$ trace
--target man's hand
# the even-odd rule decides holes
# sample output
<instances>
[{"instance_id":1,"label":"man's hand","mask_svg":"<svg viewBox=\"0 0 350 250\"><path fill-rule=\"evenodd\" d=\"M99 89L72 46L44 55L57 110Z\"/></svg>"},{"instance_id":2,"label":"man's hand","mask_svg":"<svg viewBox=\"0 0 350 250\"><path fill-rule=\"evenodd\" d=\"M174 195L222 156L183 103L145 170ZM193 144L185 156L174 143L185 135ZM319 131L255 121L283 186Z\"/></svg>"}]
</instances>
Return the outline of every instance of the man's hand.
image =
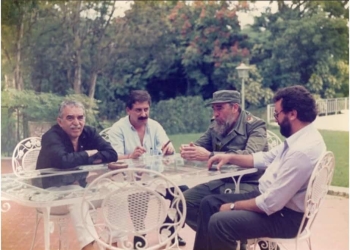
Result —
<instances>
[{"instance_id":1,"label":"man's hand","mask_svg":"<svg viewBox=\"0 0 350 250\"><path fill-rule=\"evenodd\" d=\"M171 142L167 144L164 144L162 147L162 154L165 155L171 155L173 154L175 150L173 145Z\"/></svg>"},{"instance_id":2,"label":"man's hand","mask_svg":"<svg viewBox=\"0 0 350 250\"><path fill-rule=\"evenodd\" d=\"M214 163L218 163L216 167L218 170L224 165L230 162L234 156L234 154L215 154L214 156L210 158L207 165L208 167L208 169L210 169Z\"/></svg>"},{"instance_id":3,"label":"man's hand","mask_svg":"<svg viewBox=\"0 0 350 250\"><path fill-rule=\"evenodd\" d=\"M84 151L88 154L88 157L90 157L96 154L97 152L98 154L98 150L94 149L96 150L88 150Z\"/></svg>"},{"instance_id":4,"label":"man's hand","mask_svg":"<svg viewBox=\"0 0 350 250\"><path fill-rule=\"evenodd\" d=\"M180 147L180 151L181 157L187 160L208 161L207 160L209 159L210 153L209 151L202 147L194 145L192 141L189 145L183 146Z\"/></svg>"},{"instance_id":5,"label":"man's hand","mask_svg":"<svg viewBox=\"0 0 350 250\"><path fill-rule=\"evenodd\" d=\"M138 158L147 151L146 150L146 149L140 146L138 146L134 149L133 153L129 155L129 158L133 159L137 159Z\"/></svg>"},{"instance_id":6,"label":"man's hand","mask_svg":"<svg viewBox=\"0 0 350 250\"><path fill-rule=\"evenodd\" d=\"M233 203L225 203L227 204L222 204L219 211L230 211L231 210L230 205Z\"/></svg>"}]
</instances>

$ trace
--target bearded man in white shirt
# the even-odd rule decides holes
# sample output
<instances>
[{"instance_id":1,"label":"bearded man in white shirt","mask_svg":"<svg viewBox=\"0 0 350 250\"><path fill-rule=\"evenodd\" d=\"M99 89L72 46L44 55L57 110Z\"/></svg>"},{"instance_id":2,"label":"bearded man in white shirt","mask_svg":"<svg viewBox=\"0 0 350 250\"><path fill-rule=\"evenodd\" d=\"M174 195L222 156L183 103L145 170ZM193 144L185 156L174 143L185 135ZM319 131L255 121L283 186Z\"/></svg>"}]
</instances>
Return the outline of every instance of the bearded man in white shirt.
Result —
<instances>
[{"instance_id":1,"label":"bearded man in white shirt","mask_svg":"<svg viewBox=\"0 0 350 250\"><path fill-rule=\"evenodd\" d=\"M309 179L318 160L326 149L323 138L312 123L316 119L317 113L316 103L311 93L302 86L297 85L281 89L274 95L275 111L274 116L280 128L281 134L286 137L284 143L272 149L268 152L261 152L248 155L228 154L217 154L211 158L208 163L209 169L214 163L218 163L217 168L219 168L224 164L230 163L244 167L255 167L259 169L267 169L253 192L242 194L223 194L207 196L201 202L198 220L198 229L196 234L194 250L214 250L235 249L237 241L261 237L284 238L291 238L296 236L303 217L305 194Z\"/></svg>"}]
</instances>

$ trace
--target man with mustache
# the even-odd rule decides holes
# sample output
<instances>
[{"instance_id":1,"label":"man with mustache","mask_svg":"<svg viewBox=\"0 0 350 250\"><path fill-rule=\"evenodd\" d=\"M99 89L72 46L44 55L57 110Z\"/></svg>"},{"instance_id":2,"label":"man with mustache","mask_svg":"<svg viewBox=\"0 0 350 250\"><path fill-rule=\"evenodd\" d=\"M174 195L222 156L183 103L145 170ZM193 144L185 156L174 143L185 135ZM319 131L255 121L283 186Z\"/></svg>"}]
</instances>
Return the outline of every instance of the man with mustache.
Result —
<instances>
[{"instance_id":1,"label":"man with mustache","mask_svg":"<svg viewBox=\"0 0 350 250\"><path fill-rule=\"evenodd\" d=\"M166 144L169 140L163 127L156 121L150 118L149 118L151 98L148 92L143 90L135 90L130 92L129 98L126 103L126 111L128 115L122 118L118 122L114 123L109 132L109 137L112 145L117 152L120 159L136 159L146 153L149 154L156 154L160 153L164 155L170 155L174 153L174 148L172 143Z\"/></svg>"},{"instance_id":2,"label":"man with mustache","mask_svg":"<svg viewBox=\"0 0 350 250\"><path fill-rule=\"evenodd\" d=\"M118 122L114 123L109 132L109 139L113 148L117 151L119 159L136 159L144 155L169 155L174 154L175 150L166 133L162 126L156 121L148 117L150 113L151 98L148 92L144 90L135 90L130 92L129 97L126 103L126 111L128 115L122 118ZM144 245L144 241L139 237L135 237L134 242L134 246L138 243L142 248ZM179 246L185 246L186 242L178 235L178 240ZM174 198L168 190L165 198L169 200ZM188 186L178 186L183 191L187 190ZM144 212L146 215L146 209Z\"/></svg>"},{"instance_id":3,"label":"man with mustache","mask_svg":"<svg viewBox=\"0 0 350 250\"><path fill-rule=\"evenodd\" d=\"M93 127L85 126L85 109L82 103L72 100L61 102L56 124L42 136L42 146L39 154L36 168L39 169L49 168L66 169L74 168L80 165L84 165L98 163L106 163L116 161L118 158L117 154L110 144L103 139ZM80 189L86 185L86 177L88 173L77 173L70 176L55 176L42 179L42 186L45 188L55 189L59 190L61 186L73 189ZM75 227L80 245L83 250L87 250L94 249L93 243L94 239L88 231L86 230L81 217L81 209L80 205L67 205L69 211ZM93 225L91 220L89 225Z\"/></svg>"},{"instance_id":4,"label":"man with mustache","mask_svg":"<svg viewBox=\"0 0 350 250\"><path fill-rule=\"evenodd\" d=\"M266 152L261 152L243 155L233 154L218 154L209 159L208 165L209 169L216 162L218 168L225 164L235 164L245 168L255 167L259 169L266 169L257 186L252 186L252 192L241 194L219 194L207 196L201 201L199 213L198 224L194 246L194 250L207 250L236 249L236 241L261 237L280 238L291 238L297 235L304 214L306 190L312 173L318 160L326 150L326 146L321 135L312 123L316 119L317 113L316 101L310 92L303 86L298 85L279 89L273 99L275 106L274 116L280 128L281 134L286 137L284 143Z\"/></svg>"},{"instance_id":5,"label":"man with mustache","mask_svg":"<svg viewBox=\"0 0 350 250\"><path fill-rule=\"evenodd\" d=\"M221 90L213 93L213 98L210 102L212 106L214 116L211 124L206 132L194 143L190 143L188 147L181 146L180 151L182 157L187 160L207 161L213 156L218 153L223 152L230 154L249 154L261 151L267 151L268 147L266 135L266 125L264 121L254 116L247 111L241 109L240 104L241 97L239 92L234 90ZM231 177L223 179L211 181L207 183L200 184L184 192L187 208L186 222L195 232L197 228L197 219L201 200L208 195L215 194L234 192L235 186ZM251 187L245 183L258 184L258 180L264 171L259 171L256 173L243 176L240 186L240 192L242 193L251 191ZM240 249L246 249L246 242L242 242Z\"/></svg>"}]
</instances>

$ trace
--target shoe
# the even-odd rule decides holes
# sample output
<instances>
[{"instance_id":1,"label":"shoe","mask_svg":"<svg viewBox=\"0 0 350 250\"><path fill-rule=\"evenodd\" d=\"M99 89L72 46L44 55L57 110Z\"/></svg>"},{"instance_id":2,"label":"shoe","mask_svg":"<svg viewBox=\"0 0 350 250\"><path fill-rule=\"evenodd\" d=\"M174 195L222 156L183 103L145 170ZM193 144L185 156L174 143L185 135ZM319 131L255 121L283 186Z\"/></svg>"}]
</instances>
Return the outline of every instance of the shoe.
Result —
<instances>
[{"instance_id":1,"label":"shoe","mask_svg":"<svg viewBox=\"0 0 350 250\"><path fill-rule=\"evenodd\" d=\"M181 246L185 246L186 245L186 241L183 239L178 235L177 237L178 241L178 245ZM175 243L175 239L172 239L171 243L174 244Z\"/></svg>"},{"instance_id":2,"label":"shoe","mask_svg":"<svg viewBox=\"0 0 350 250\"><path fill-rule=\"evenodd\" d=\"M144 247L146 243L144 239L142 237L138 236L134 236L134 249L139 249Z\"/></svg>"}]
</instances>

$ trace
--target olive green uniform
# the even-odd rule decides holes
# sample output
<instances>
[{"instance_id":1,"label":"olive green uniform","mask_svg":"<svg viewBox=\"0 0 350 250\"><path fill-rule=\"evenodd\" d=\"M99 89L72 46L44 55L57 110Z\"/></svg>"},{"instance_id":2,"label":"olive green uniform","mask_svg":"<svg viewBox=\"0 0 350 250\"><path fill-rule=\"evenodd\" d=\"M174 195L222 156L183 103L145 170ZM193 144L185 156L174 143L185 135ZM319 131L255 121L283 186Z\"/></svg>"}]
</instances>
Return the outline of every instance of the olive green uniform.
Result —
<instances>
[{"instance_id":1,"label":"olive green uniform","mask_svg":"<svg viewBox=\"0 0 350 250\"><path fill-rule=\"evenodd\" d=\"M209 151L216 153L221 152L239 154L249 154L261 151L268 151L268 145L266 135L266 125L264 121L250 114L249 112L242 110L239 117L231 131L226 136L222 136L215 132L212 123L208 129L195 143L197 145L203 147ZM232 178L225 178L225 179L210 181L210 182L198 185L184 192L184 195L186 199L187 209L186 223L193 229L196 230L197 215L200 203L203 198L208 195L234 191L234 186ZM251 190L245 190L246 185L243 183L254 183L258 184L258 180L264 172L259 170L257 173L246 175L242 177L240 188L241 192L249 191Z\"/></svg>"}]
</instances>

